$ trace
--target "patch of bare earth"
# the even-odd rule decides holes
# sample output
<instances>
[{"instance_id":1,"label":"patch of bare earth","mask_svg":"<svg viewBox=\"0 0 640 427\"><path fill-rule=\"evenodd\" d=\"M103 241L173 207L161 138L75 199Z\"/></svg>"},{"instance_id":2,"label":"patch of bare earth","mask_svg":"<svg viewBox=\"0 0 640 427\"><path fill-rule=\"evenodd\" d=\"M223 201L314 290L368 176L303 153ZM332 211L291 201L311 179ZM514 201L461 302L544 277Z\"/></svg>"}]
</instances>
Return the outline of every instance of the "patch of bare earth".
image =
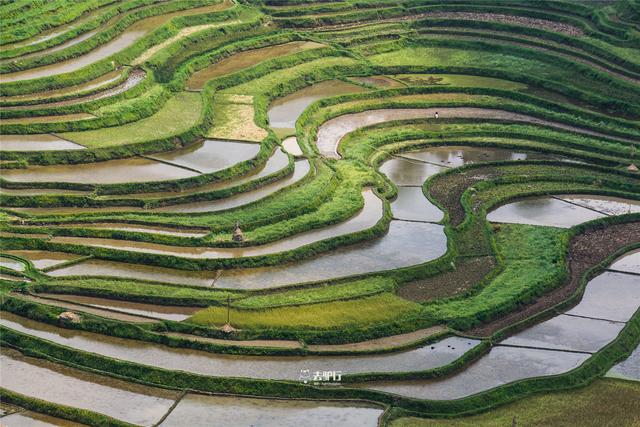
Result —
<instances>
[{"instance_id":1,"label":"patch of bare earth","mask_svg":"<svg viewBox=\"0 0 640 427\"><path fill-rule=\"evenodd\" d=\"M444 207L449 214L451 225L456 226L463 222L465 217L464 209L461 203L461 199L462 195L466 189L480 181L494 179L500 175L499 171L490 167L484 167L480 168L461 172L451 175L451 174L436 178L432 183L428 190L431 195Z\"/></svg>"},{"instance_id":2,"label":"patch of bare earth","mask_svg":"<svg viewBox=\"0 0 640 427\"><path fill-rule=\"evenodd\" d=\"M444 298L459 296L470 289L478 283L496 267L496 263L495 258L488 256L481 256L483 257L459 258L455 270L436 276L412 282L402 285L398 291L399 296L414 302L426 302Z\"/></svg>"},{"instance_id":3,"label":"patch of bare earth","mask_svg":"<svg viewBox=\"0 0 640 427\"><path fill-rule=\"evenodd\" d=\"M331 345L309 345L308 350L316 352L351 351L355 352L362 351L382 350L414 343L444 332L448 329L444 326L441 325L419 330L413 332L354 343Z\"/></svg>"},{"instance_id":4,"label":"patch of bare earth","mask_svg":"<svg viewBox=\"0 0 640 427\"><path fill-rule=\"evenodd\" d=\"M422 17L427 18L460 19L487 22L495 22L514 25L520 25L533 28L561 33L572 36L578 37L584 35L583 31L577 27L563 23L549 20L520 16L490 13L454 12L429 12L422 14Z\"/></svg>"},{"instance_id":5,"label":"patch of bare earth","mask_svg":"<svg viewBox=\"0 0 640 427\"><path fill-rule=\"evenodd\" d=\"M577 291L582 276L591 268L606 259L609 255L626 246L640 241L640 222L631 222L633 223L618 224L607 227L590 230L573 238L570 243L568 253L569 280L562 286L538 298L535 302L524 307L518 311L484 325L465 332L475 336L489 336L499 330L525 319L566 300Z\"/></svg>"}]
</instances>

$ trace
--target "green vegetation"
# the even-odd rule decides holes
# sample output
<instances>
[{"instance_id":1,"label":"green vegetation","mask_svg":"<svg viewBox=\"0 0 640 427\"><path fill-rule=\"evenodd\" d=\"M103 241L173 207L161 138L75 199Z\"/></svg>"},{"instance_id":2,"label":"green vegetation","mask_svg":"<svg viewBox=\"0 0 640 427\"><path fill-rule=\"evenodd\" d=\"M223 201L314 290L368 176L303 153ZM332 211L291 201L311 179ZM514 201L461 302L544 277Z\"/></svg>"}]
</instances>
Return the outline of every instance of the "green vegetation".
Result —
<instances>
[{"instance_id":1,"label":"green vegetation","mask_svg":"<svg viewBox=\"0 0 640 427\"><path fill-rule=\"evenodd\" d=\"M61 134L62 137L89 147L105 147L143 142L178 135L197 125L201 112L200 94L183 92L168 100L163 108L151 117L126 125L90 131L66 133Z\"/></svg>"},{"instance_id":2,"label":"green vegetation","mask_svg":"<svg viewBox=\"0 0 640 427\"><path fill-rule=\"evenodd\" d=\"M415 316L419 311L419 305L403 300L390 293L382 293L374 296L350 300L335 301L325 304L312 304L297 306L250 310L231 309L230 314L233 324L240 328L326 328L341 328L362 326L391 321L404 317ZM223 307L210 307L193 315L188 321L198 324L207 325L221 325L226 322L227 310Z\"/></svg>"},{"instance_id":3,"label":"green vegetation","mask_svg":"<svg viewBox=\"0 0 640 427\"><path fill-rule=\"evenodd\" d=\"M630 427L637 424L637 400L640 395L640 384L629 382L610 380L599 380L584 388L571 391L551 393L540 396L532 397L505 406L485 414L448 420L430 420L410 417L397 419L388 424L392 427L467 426L505 426L515 423L530 426L568 426L572 425L595 426L612 425Z\"/></svg>"},{"instance_id":4,"label":"green vegetation","mask_svg":"<svg viewBox=\"0 0 640 427\"><path fill-rule=\"evenodd\" d=\"M44 324L63 335L83 331L147 343L171 348L224 354L232 364L234 355L250 355L257 368L268 358L322 353L366 359L363 354L398 357L451 335L482 337L474 349L431 369L407 365L405 372L346 373L343 387L311 387L297 381L206 376L134 363L64 346L2 326L2 345L29 356L139 384L180 391L313 399L356 399L386 406L380 425L396 426L517 424L532 425L635 425L639 390L634 384L600 379L640 344L640 310L625 325L617 336L574 369L563 374L526 378L458 399L430 401L375 391L372 381L421 381L459 374L511 334L553 317L579 303L590 281L624 253L639 248L640 164L640 0L607 2L492 0L309 1L123 0L0 1L0 75L12 75L0 84L0 133L3 139L0 185L0 250L41 251L10 257L0 268L0 309ZM520 199L574 194L596 199L589 207L573 206L576 211L590 210L599 219L565 228L526 224L535 210L514 213L524 224L490 224L487 212ZM139 183L137 165L126 170L134 182L91 184L46 176L37 183L19 179L31 172L74 167L90 170L94 162L141 157L149 170L188 169L180 180L161 175ZM62 306L19 296L23 293L99 297L106 308L128 302L150 317L196 307L188 318L161 316L141 323L123 321L122 313L75 307L80 320L61 324ZM28 409L91 425L126 425L109 414L63 406L38 399L36 386L33 397L1 389L2 399ZM137 279L123 271L99 273L103 261L126 263L142 278L157 267L171 268L164 283ZM190 149L206 138L236 141L223 153L196 155ZM363 191L381 198L383 211L364 211ZM29 72L46 66L61 72L29 79ZM278 113L296 126L275 132ZM314 274L300 274L295 263L311 263ZM57 258L47 250L79 255L79 259ZM430 109L413 119L403 109ZM243 250L273 244L250 256ZM11 270L14 260L25 264L24 271ZM323 263L331 258L341 278ZM382 119L372 110L395 110ZM405 250L417 264L401 262Z\"/></svg>"}]
</instances>

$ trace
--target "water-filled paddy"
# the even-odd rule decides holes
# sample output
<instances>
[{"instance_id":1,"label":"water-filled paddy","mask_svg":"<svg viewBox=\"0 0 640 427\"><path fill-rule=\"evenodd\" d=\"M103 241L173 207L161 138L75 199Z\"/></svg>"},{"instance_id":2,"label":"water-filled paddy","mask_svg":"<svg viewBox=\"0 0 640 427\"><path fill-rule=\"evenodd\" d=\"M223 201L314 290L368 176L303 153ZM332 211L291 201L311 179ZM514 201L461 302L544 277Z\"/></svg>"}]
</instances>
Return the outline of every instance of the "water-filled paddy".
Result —
<instances>
[{"instance_id":1,"label":"water-filled paddy","mask_svg":"<svg viewBox=\"0 0 640 427\"><path fill-rule=\"evenodd\" d=\"M52 242L108 248L121 250L200 259L231 258L265 255L297 249L303 246L323 240L372 228L383 216L383 203L372 190L368 189L363 192L364 208L354 216L346 221L333 225L305 232L264 245L235 248L213 248L188 246L183 247L133 241L110 239L73 237L53 237Z\"/></svg>"},{"instance_id":2,"label":"water-filled paddy","mask_svg":"<svg viewBox=\"0 0 640 427\"><path fill-rule=\"evenodd\" d=\"M552 122L526 115L502 110L465 107L436 107L432 108L405 108L369 110L358 113L345 114L324 122L318 130L316 143L321 154L328 158L339 159L338 147L341 141L347 134L364 127L391 121L425 118L434 118L435 112L439 113L440 118L463 118L484 119L539 124L589 135L602 136L602 134L588 130L567 125L560 123Z\"/></svg>"},{"instance_id":3,"label":"water-filled paddy","mask_svg":"<svg viewBox=\"0 0 640 427\"><path fill-rule=\"evenodd\" d=\"M531 151L507 148L487 147L459 146L440 146L438 147L431 147L417 151L406 152L398 154L398 156L411 159L448 167L457 167L471 163L528 160L558 160L557 156Z\"/></svg>"},{"instance_id":4,"label":"water-filled paddy","mask_svg":"<svg viewBox=\"0 0 640 427\"><path fill-rule=\"evenodd\" d=\"M27 426L32 427L81 427L84 425L58 418L57 418L31 411L22 411L7 415L2 417L2 423L3 427L23 427Z\"/></svg>"},{"instance_id":5,"label":"water-filled paddy","mask_svg":"<svg viewBox=\"0 0 640 427\"><path fill-rule=\"evenodd\" d=\"M575 307L567 312L568 314L622 322L627 322L640 306L640 276L632 274L609 272L605 272L590 281L579 304Z\"/></svg>"},{"instance_id":6,"label":"water-filled paddy","mask_svg":"<svg viewBox=\"0 0 640 427\"><path fill-rule=\"evenodd\" d=\"M461 372L442 379L419 381L408 381L369 383L361 386L390 393L422 399L440 400L457 399L525 378L560 374L571 370L577 367L591 356L588 354L527 348L495 347L487 354Z\"/></svg>"},{"instance_id":7,"label":"water-filled paddy","mask_svg":"<svg viewBox=\"0 0 640 427\"><path fill-rule=\"evenodd\" d=\"M179 166L196 170L202 173L210 173L227 168L237 163L252 159L257 155L260 148L258 144L247 143L231 141L211 140L208 139L180 150L148 156L150 158L157 159Z\"/></svg>"},{"instance_id":8,"label":"water-filled paddy","mask_svg":"<svg viewBox=\"0 0 640 427\"><path fill-rule=\"evenodd\" d=\"M141 82L142 82L146 75L144 71L139 69L135 69L129 73L129 76L121 83L115 86L102 91L79 97L60 101L46 103L3 107L3 109L10 110L17 110L59 107L73 105L97 100L117 95L126 91L134 87Z\"/></svg>"},{"instance_id":9,"label":"water-filled paddy","mask_svg":"<svg viewBox=\"0 0 640 427\"><path fill-rule=\"evenodd\" d=\"M632 273L640 274L640 249L638 249L622 256L617 259L610 265L609 269L620 271Z\"/></svg>"},{"instance_id":10,"label":"water-filled paddy","mask_svg":"<svg viewBox=\"0 0 640 427\"><path fill-rule=\"evenodd\" d=\"M11 329L48 340L77 349L132 362L174 370L181 370L205 375L216 376L298 380L302 370L318 371L329 370L342 371L342 375L372 372L397 372L427 370L450 363L477 345L480 341L454 337L446 338L440 341L417 348L400 352L375 355L333 356L252 356L217 354L194 350L178 349L145 342L118 338L80 331L70 331L12 315L4 312L0 324Z\"/></svg>"},{"instance_id":11,"label":"water-filled paddy","mask_svg":"<svg viewBox=\"0 0 640 427\"><path fill-rule=\"evenodd\" d=\"M206 13L220 10L229 6L226 1L216 5L179 11L151 17L143 19L135 23L122 32L112 40L83 55L64 61L49 65L13 73L3 74L2 78L4 82L11 82L46 77L71 72L92 64L110 56L132 45L137 41L158 27L166 23L174 17Z\"/></svg>"},{"instance_id":12,"label":"water-filled paddy","mask_svg":"<svg viewBox=\"0 0 640 427\"><path fill-rule=\"evenodd\" d=\"M22 262L16 259L0 256L0 267L2 267L17 271L24 271L26 267L26 265Z\"/></svg>"},{"instance_id":13,"label":"water-filled paddy","mask_svg":"<svg viewBox=\"0 0 640 427\"><path fill-rule=\"evenodd\" d=\"M189 271L134 264L92 259L76 264L47 272L47 275L54 277L85 276L98 276L126 278L158 282L198 286L211 287L216 276L216 272L212 271Z\"/></svg>"},{"instance_id":14,"label":"water-filled paddy","mask_svg":"<svg viewBox=\"0 0 640 427\"><path fill-rule=\"evenodd\" d=\"M20 182L63 182L87 184L111 184L133 182L157 181L188 178L200 175L193 171L144 158L127 158L129 159L110 160L101 162L78 164L71 167L67 165L33 166L23 169L11 169L3 171L3 177L9 181Z\"/></svg>"},{"instance_id":15,"label":"water-filled paddy","mask_svg":"<svg viewBox=\"0 0 640 427\"><path fill-rule=\"evenodd\" d=\"M283 140L282 145L285 150L290 154L294 156L300 156L304 155L299 145L296 137L292 136L287 138Z\"/></svg>"},{"instance_id":16,"label":"water-filled paddy","mask_svg":"<svg viewBox=\"0 0 640 427\"><path fill-rule=\"evenodd\" d=\"M605 217L605 215L583 207L571 204L555 198L546 197L540 198L528 199L506 204L494 210L487 215L488 221L511 223L563 227L567 228L581 223L600 218Z\"/></svg>"},{"instance_id":17,"label":"water-filled paddy","mask_svg":"<svg viewBox=\"0 0 640 427\"><path fill-rule=\"evenodd\" d=\"M17 102L15 103L25 102L42 101L46 99L65 97L99 90L103 88L111 87L113 83L120 80L125 72L125 68L119 68L115 70L105 74L87 82L62 88L43 91L35 93L31 93L18 95L0 97L0 102Z\"/></svg>"},{"instance_id":18,"label":"water-filled paddy","mask_svg":"<svg viewBox=\"0 0 640 427\"><path fill-rule=\"evenodd\" d=\"M510 345L587 352L593 353L603 347L615 338L624 327L624 323L606 321L594 319L560 315L525 330L501 342L501 344Z\"/></svg>"},{"instance_id":19,"label":"water-filled paddy","mask_svg":"<svg viewBox=\"0 0 640 427\"><path fill-rule=\"evenodd\" d=\"M233 178L229 180L219 181L178 191L170 191L146 193L137 193L126 195L100 196L104 198L141 198L145 199L156 198L167 198L183 196L193 194L230 188L244 184L254 180L258 180L280 171L288 166L289 162L289 157L281 150L276 150L264 165L250 170L248 173L237 178Z\"/></svg>"},{"instance_id":20,"label":"water-filled paddy","mask_svg":"<svg viewBox=\"0 0 640 427\"><path fill-rule=\"evenodd\" d=\"M59 227L68 228L103 229L132 232L149 233L164 235L171 235L181 237L203 237L209 233L205 230L199 230L181 229L164 227L140 225L136 224L118 223L78 223L80 224L66 225L68 224L59 225Z\"/></svg>"},{"instance_id":21,"label":"water-filled paddy","mask_svg":"<svg viewBox=\"0 0 640 427\"><path fill-rule=\"evenodd\" d=\"M381 237L366 242L338 248L328 253L321 254L313 258L275 267L251 268L240 270L224 270L216 283L216 287L239 289L262 289L299 283L327 280L348 276L363 274L420 264L440 257L447 251L446 237L442 226L429 223L419 223L400 221L391 221L388 233Z\"/></svg>"},{"instance_id":22,"label":"water-filled paddy","mask_svg":"<svg viewBox=\"0 0 640 427\"><path fill-rule=\"evenodd\" d=\"M607 376L611 377L629 379L637 381L640 381L640 346L638 346L627 359L620 363L614 366L607 374Z\"/></svg>"},{"instance_id":23,"label":"water-filled paddy","mask_svg":"<svg viewBox=\"0 0 640 427\"><path fill-rule=\"evenodd\" d=\"M207 396L192 394L187 394L161 425L163 427L181 426L188 425L192 427L207 427L212 425L246 427L254 426L269 427L298 427L303 420L305 427L325 427L331 425L336 425L342 427L374 427L378 425L378 419L383 412L381 408L371 407L353 403L328 402L326 401L278 400L243 398L220 396Z\"/></svg>"},{"instance_id":24,"label":"water-filled paddy","mask_svg":"<svg viewBox=\"0 0 640 427\"><path fill-rule=\"evenodd\" d=\"M421 187L398 187L398 192L397 199L392 202L391 208L394 218L405 220L437 222L443 219L444 213L426 198Z\"/></svg>"},{"instance_id":25,"label":"water-filled paddy","mask_svg":"<svg viewBox=\"0 0 640 427\"><path fill-rule=\"evenodd\" d=\"M273 128L294 130L295 123L304 110L313 102L323 98L360 92L367 90L362 87L339 80L330 80L311 85L281 98L276 99L270 106L268 110L269 125Z\"/></svg>"},{"instance_id":26,"label":"water-filled paddy","mask_svg":"<svg viewBox=\"0 0 640 427\"><path fill-rule=\"evenodd\" d=\"M21 356L17 352L4 349L0 358L3 368L3 374L0 380L0 384L3 388L35 398L105 414L123 421L146 426L150 426L159 421L178 396L178 392L150 388L110 378L82 372L38 359Z\"/></svg>"},{"instance_id":27,"label":"water-filled paddy","mask_svg":"<svg viewBox=\"0 0 640 427\"><path fill-rule=\"evenodd\" d=\"M307 160L299 160L294 163L294 170L293 174L253 190L236 194L228 197L206 201L168 205L148 210L154 212L173 212L178 213L211 212L234 208L257 201L270 195L301 180L309 173L311 166ZM149 193L149 197L162 196L177 196L191 194L209 190L217 190L248 182L252 180L266 176L276 171L278 166L286 166L285 161L288 162L288 157L279 151L266 163L268 164L255 175L245 176L236 181L223 181L196 188L179 193L173 192ZM97 212L132 211L141 211L143 208L132 207L81 208L76 207L62 207L58 208L17 208L13 210L35 214L62 214ZM174 166L165 165L169 168Z\"/></svg>"},{"instance_id":28,"label":"water-filled paddy","mask_svg":"<svg viewBox=\"0 0 640 427\"><path fill-rule=\"evenodd\" d=\"M246 51L234 54L215 63L193 74L187 81L187 87L190 89L202 89L206 82L210 80L224 75L233 73L258 64L259 63L279 56L288 55L310 49L322 47L325 46L318 43L306 41L297 41L288 43L270 46Z\"/></svg>"},{"instance_id":29,"label":"water-filled paddy","mask_svg":"<svg viewBox=\"0 0 640 427\"><path fill-rule=\"evenodd\" d=\"M8 254L14 255L28 260L38 269L43 269L79 258L78 255L60 252L33 250L10 250L5 252Z\"/></svg>"},{"instance_id":30,"label":"water-filled paddy","mask_svg":"<svg viewBox=\"0 0 640 427\"><path fill-rule=\"evenodd\" d=\"M31 166L25 169L15 169L3 171L3 177L10 181L19 182L61 182L103 184L110 184L130 182L160 181L193 177L201 173L209 173L229 167L239 162L249 160L257 155L259 149L259 145L236 142L206 140L200 143L167 153L162 153L142 158L135 157L131 158L73 165L70 169L69 165Z\"/></svg>"},{"instance_id":31,"label":"water-filled paddy","mask_svg":"<svg viewBox=\"0 0 640 427\"><path fill-rule=\"evenodd\" d=\"M94 306L84 305L55 299L45 298L33 295L16 295L16 298L27 301L51 306L61 308L67 311L72 311L79 314L82 318L83 313L84 313L124 322L141 323L153 323L157 321L156 319L152 319L142 316L134 315L119 311L115 311Z\"/></svg>"},{"instance_id":32,"label":"water-filled paddy","mask_svg":"<svg viewBox=\"0 0 640 427\"><path fill-rule=\"evenodd\" d=\"M449 168L458 167L470 163L504 161L556 159L555 156L525 150L488 147L453 146L434 146L418 150L399 153L382 164L379 168L380 172L384 173L391 181L400 186L421 186L426 179Z\"/></svg>"},{"instance_id":33,"label":"water-filled paddy","mask_svg":"<svg viewBox=\"0 0 640 427\"><path fill-rule=\"evenodd\" d=\"M631 213L636 213L640 212L640 200L631 200L605 196L591 196L569 195L560 195L556 197L564 201L571 203L608 215L621 215Z\"/></svg>"},{"instance_id":34,"label":"water-filled paddy","mask_svg":"<svg viewBox=\"0 0 640 427\"><path fill-rule=\"evenodd\" d=\"M0 151L41 151L64 150L81 150L86 148L86 147L50 134L33 134L29 135L0 135ZM4 170L3 175L8 171Z\"/></svg>"},{"instance_id":35,"label":"water-filled paddy","mask_svg":"<svg viewBox=\"0 0 640 427\"><path fill-rule=\"evenodd\" d=\"M169 212L184 213L205 212L218 211L238 207L259 200L272 194L299 181L309 173L311 166L307 160L296 161L294 172L292 175L254 190L242 193L222 199L207 201L165 206L160 208L154 209L155 212Z\"/></svg>"},{"instance_id":36,"label":"water-filled paddy","mask_svg":"<svg viewBox=\"0 0 640 427\"><path fill-rule=\"evenodd\" d=\"M93 307L107 309L130 314L175 321L181 321L186 319L197 311L203 309L199 307L172 306L149 304L102 298L77 295L57 294L39 294L40 296L57 299L57 300L86 305Z\"/></svg>"},{"instance_id":37,"label":"water-filled paddy","mask_svg":"<svg viewBox=\"0 0 640 427\"><path fill-rule=\"evenodd\" d=\"M380 166L379 171L383 173L395 184L399 186L422 186L425 180L431 176L447 169L445 167L414 160L397 157L386 161Z\"/></svg>"}]
</instances>

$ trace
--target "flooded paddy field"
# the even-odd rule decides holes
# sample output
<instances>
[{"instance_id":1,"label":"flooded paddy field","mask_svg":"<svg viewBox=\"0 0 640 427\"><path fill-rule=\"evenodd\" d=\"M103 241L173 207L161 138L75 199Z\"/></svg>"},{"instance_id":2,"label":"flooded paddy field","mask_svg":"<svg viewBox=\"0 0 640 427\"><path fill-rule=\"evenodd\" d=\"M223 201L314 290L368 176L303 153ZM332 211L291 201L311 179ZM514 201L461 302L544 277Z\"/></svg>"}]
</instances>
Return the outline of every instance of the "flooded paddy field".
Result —
<instances>
[{"instance_id":1,"label":"flooded paddy field","mask_svg":"<svg viewBox=\"0 0 640 427\"><path fill-rule=\"evenodd\" d=\"M83 55L64 61L49 65L18 72L3 74L2 78L3 82L12 82L47 77L75 71L90 65L119 52L132 45L137 41L158 27L164 25L172 19L177 17L200 14L210 12L218 11L229 6L227 2L223 2L216 5L179 11L151 17L140 20L127 28L112 40L98 47Z\"/></svg>"},{"instance_id":2,"label":"flooded paddy field","mask_svg":"<svg viewBox=\"0 0 640 427\"><path fill-rule=\"evenodd\" d=\"M370 372L404 372L410 370L427 370L450 363L477 345L480 341L454 337L444 339L438 342L402 352L376 355L330 356L293 356L265 357L216 354L193 350L179 349L153 344L77 331L71 332L55 327L4 313L0 324L11 329L78 349L141 364L214 376L244 377L270 379L284 379L297 380L304 369L316 370L331 370L332 366L341 371L343 375Z\"/></svg>"},{"instance_id":3,"label":"flooded paddy field","mask_svg":"<svg viewBox=\"0 0 640 427\"><path fill-rule=\"evenodd\" d=\"M640 307L640 280L632 274L605 272L588 282L583 298L575 307L557 316L528 328L498 343L488 353L462 371L446 378L437 380L376 383L366 386L374 389L416 398L440 400L461 398L522 379L566 373L579 366L593 354L615 339L630 318Z\"/></svg>"},{"instance_id":4,"label":"flooded paddy field","mask_svg":"<svg viewBox=\"0 0 640 427\"><path fill-rule=\"evenodd\" d=\"M80 258L78 255L61 252L34 250L10 250L3 253L27 259L38 269L44 269Z\"/></svg>"},{"instance_id":5,"label":"flooded paddy field","mask_svg":"<svg viewBox=\"0 0 640 427\"><path fill-rule=\"evenodd\" d=\"M558 196L526 199L501 206L489 213L487 217L488 221L562 227L567 228L588 221L613 215L619 215L625 213L631 213L640 211L640 203L637 201L618 198L586 195L587 196L570 195L572 196Z\"/></svg>"},{"instance_id":6,"label":"flooded paddy field","mask_svg":"<svg viewBox=\"0 0 640 427\"><path fill-rule=\"evenodd\" d=\"M330 80L311 85L302 89L280 98L271 103L268 112L269 123L272 128L279 129L289 129L293 131L295 127L295 123L304 110L311 104L316 101L323 98L361 92L367 90L362 87L339 80Z\"/></svg>"},{"instance_id":7,"label":"flooded paddy field","mask_svg":"<svg viewBox=\"0 0 640 427\"><path fill-rule=\"evenodd\" d=\"M126 263L101 260L89 260L79 263L46 272L50 276L60 278L78 276L82 277L87 276L127 278L156 282L178 284L207 287L212 286L216 276L216 272L212 271L189 271Z\"/></svg>"},{"instance_id":8,"label":"flooded paddy field","mask_svg":"<svg viewBox=\"0 0 640 427\"><path fill-rule=\"evenodd\" d=\"M257 425L267 427L293 427L299 425L300 420L308 420L304 423L310 427L320 427L335 423L345 427L373 427L378 425L378 418L383 414L381 408L350 403L283 400L255 399L220 396L207 396L191 394L187 394L170 414L160 425L164 427L181 426L185 423L194 427L203 427L208 426L215 422L221 425L229 425L248 426Z\"/></svg>"},{"instance_id":9,"label":"flooded paddy field","mask_svg":"<svg viewBox=\"0 0 640 427\"><path fill-rule=\"evenodd\" d=\"M640 123L637 24L627 2L546 2L543 12L512 1L507 14L495 13L500 1L458 2L453 13L425 3L336 2L196 0L88 0L0 1L0 113L0 233L1 425L286 426L399 426L513 424L555 424L632 425L640 416L632 381L639 380L640 234Z\"/></svg>"},{"instance_id":10,"label":"flooded paddy field","mask_svg":"<svg viewBox=\"0 0 640 427\"><path fill-rule=\"evenodd\" d=\"M51 134L35 134L31 135L0 135L0 151L36 151L79 150L87 149L86 147L67 140L63 139Z\"/></svg>"},{"instance_id":11,"label":"flooded paddy field","mask_svg":"<svg viewBox=\"0 0 640 427\"><path fill-rule=\"evenodd\" d=\"M222 199L217 200L171 205L154 209L154 211L159 212L187 213L220 211L234 208L257 201L274 193L277 191L292 185L303 179L311 171L311 166L307 160L300 160L295 163L295 168L293 174L275 182L261 187L257 189Z\"/></svg>"},{"instance_id":12,"label":"flooded paddy field","mask_svg":"<svg viewBox=\"0 0 640 427\"><path fill-rule=\"evenodd\" d=\"M323 240L347 234L365 230L374 226L382 217L382 202L371 189L363 191L364 208L353 217L344 222L322 228L318 230L312 230L272 243L253 247L229 248L184 247L111 239L72 237L54 237L51 241L55 243L62 243L116 249L120 250L200 259L235 258L264 255L291 250Z\"/></svg>"},{"instance_id":13,"label":"flooded paddy field","mask_svg":"<svg viewBox=\"0 0 640 427\"><path fill-rule=\"evenodd\" d=\"M193 177L203 173L211 173L231 166L242 161L249 160L256 156L259 150L259 145L236 142L206 140L191 146L168 153L164 153L148 156L81 164L77 164L70 168L65 165L39 166L31 166L27 168L3 171L3 177L10 181L17 182L58 182L104 184L111 184L131 182L166 181Z\"/></svg>"},{"instance_id":14,"label":"flooded paddy field","mask_svg":"<svg viewBox=\"0 0 640 427\"><path fill-rule=\"evenodd\" d=\"M104 414L123 421L139 425L150 426L157 422L169 409L178 396L177 392L141 386L127 382L71 369L60 365L25 356L12 350L3 349L0 357L2 361L3 373L0 384L5 389L62 405L76 407ZM65 390L64 394L59 392Z\"/></svg>"},{"instance_id":15,"label":"flooded paddy field","mask_svg":"<svg viewBox=\"0 0 640 427\"><path fill-rule=\"evenodd\" d=\"M513 122L541 124L561 129L597 136L597 133L559 123L542 120L531 116L499 110L476 108L435 108L415 109L407 108L370 110L359 113L345 114L324 122L319 129L316 143L321 154L327 158L338 159L342 156L338 153L338 148L341 141L347 134L364 127L386 122L422 118L434 118L436 112L443 118L466 118L496 120L508 120Z\"/></svg>"},{"instance_id":16,"label":"flooded paddy field","mask_svg":"<svg viewBox=\"0 0 640 427\"><path fill-rule=\"evenodd\" d=\"M169 306L149 304L117 300L104 298L83 296L79 295L53 294L40 293L39 296L43 297L40 302L45 303L45 298L49 298L54 305L56 301L64 302L102 309L107 309L111 311L115 314L119 312L126 313L136 316L143 316L148 318L152 318L176 321L181 321L188 318L202 307Z\"/></svg>"},{"instance_id":17,"label":"flooded paddy field","mask_svg":"<svg viewBox=\"0 0 640 427\"><path fill-rule=\"evenodd\" d=\"M239 270L225 270L214 285L218 288L241 289L263 289L305 282L323 281L343 277L371 273L389 269L407 267L439 258L446 252L446 239L442 226L428 223L417 223L401 221L392 221L387 234L374 240L337 249L329 253L322 254L312 259L286 264L276 267L250 268Z\"/></svg>"},{"instance_id":18,"label":"flooded paddy field","mask_svg":"<svg viewBox=\"0 0 640 427\"><path fill-rule=\"evenodd\" d=\"M125 92L133 88L143 81L146 75L145 71L138 69L134 69L129 74L127 78L121 83L117 85L98 92L66 100L37 104L33 104L2 107L2 110L17 110L61 107L95 101L117 95ZM84 90L91 89L91 86L86 86Z\"/></svg>"},{"instance_id":19,"label":"flooded paddy field","mask_svg":"<svg viewBox=\"0 0 640 427\"><path fill-rule=\"evenodd\" d=\"M323 44L312 42L298 41L250 50L237 53L223 59L193 74L187 82L188 89L201 89L207 81L211 80L224 75L233 73L258 64L260 62L281 56L293 54L301 51L323 47Z\"/></svg>"},{"instance_id":20,"label":"flooded paddy field","mask_svg":"<svg viewBox=\"0 0 640 427\"><path fill-rule=\"evenodd\" d=\"M101 184L109 184L133 182L159 181L169 179L182 179L197 176L198 172L170 165L144 158L132 158L126 159L74 165L72 169L64 165L40 166L31 166L25 169L16 169L3 171L3 177L12 182L57 182Z\"/></svg>"}]
</instances>

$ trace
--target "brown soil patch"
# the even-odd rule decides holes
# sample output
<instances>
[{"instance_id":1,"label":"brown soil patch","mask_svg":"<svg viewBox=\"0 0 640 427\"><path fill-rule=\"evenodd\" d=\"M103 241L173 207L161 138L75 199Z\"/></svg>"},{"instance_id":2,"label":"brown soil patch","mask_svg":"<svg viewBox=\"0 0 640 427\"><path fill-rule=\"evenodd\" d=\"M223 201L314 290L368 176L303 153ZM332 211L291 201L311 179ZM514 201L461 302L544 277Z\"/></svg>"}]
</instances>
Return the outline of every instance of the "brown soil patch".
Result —
<instances>
[{"instance_id":1,"label":"brown soil patch","mask_svg":"<svg viewBox=\"0 0 640 427\"><path fill-rule=\"evenodd\" d=\"M575 293L578 288L581 278L587 270L601 262L611 254L625 246L636 243L640 240L640 222L622 224L616 224L603 229L590 230L573 238L569 246L568 255L570 276L569 281L559 288L541 297L533 303L518 311L489 323L466 332L475 336L489 336L499 330L532 316L565 300Z\"/></svg>"},{"instance_id":2,"label":"brown soil patch","mask_svg":"<svg viewBox=\"0 0 640 427\"><path fill-rule=\"evenodd\" d=\"M533 18L523 16L509 15L493 13L452 12L428 12L421 15L425 18L461 19L488 22L495 22L513 25L518 25L566 34L572 36L580 36L584 35L583 31L577 27L559 22L549 20Z\"/></svg>"},{"instance_id":3,"label":"brown soil patch","mask_svg":"<svg viewBox=\"0 0 640 427\"><path fill-rule=\"evenodd\" d=\"M331 345L309 345L308 348L311 351L322 352L345 351L351 351L355 352L362 351L381 350L411 344L444 332L448 329L444 326L439 325L434 327L418 330L413 332L354 343Z\"/></svg>"},{"instance_id":4,"label":"brown soil patch","mask_svg":"<svg viewBox=\"0 0 640 427\"><path fill-rule=\"evenodd\" d=\"M399 296L414 302L425 302L443 298L454 297L459 295L469 290L479 282L496 267L495 257L487 256L482 257L464 258L460 258L457 263L455 270L443 274L412 282L402 285L398 292Z\"/></svg>"},{"instance_id":5,"label":"brown soil patch","mask_svg":"<svg viewBox=\"0 0 640 427\"><path fill-rule=\"evenodd\" d=\"M220 345L244 347L260 347L283 348L302 348L301 343L297 341L281 340L233 340L205 337L182 333L177 333L171 332L163 334L167 336L195 341Z\"/></svg>"},{"instance_id":6,"label":"brown soil patch","mask_svg":"<svg viewBox=\"0 0 640 427\"><path fill-rule=\"evenodd\" d=\"M479 181L494 179L500 175L499 171L491 167L480 168L447 175L434 180L428 190L431 195L444 207L449 214L451 225L456 226L463 222L465 217L464 209L461 203L461 197L465 190Z\"/></svg>"}]
</instances>

